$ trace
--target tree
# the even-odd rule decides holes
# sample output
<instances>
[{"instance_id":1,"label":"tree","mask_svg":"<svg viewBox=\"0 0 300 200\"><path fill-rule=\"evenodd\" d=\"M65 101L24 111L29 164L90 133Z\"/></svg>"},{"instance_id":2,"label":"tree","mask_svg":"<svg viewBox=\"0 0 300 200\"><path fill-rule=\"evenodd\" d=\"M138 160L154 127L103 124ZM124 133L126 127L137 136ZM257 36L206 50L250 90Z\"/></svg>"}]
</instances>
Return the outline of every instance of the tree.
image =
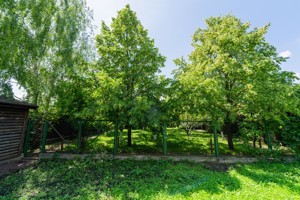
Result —
<instances>
[{"instance_id":1,"label":"tree","mask_svg":"<svg viewBox=\"0 0 300 200\"><path fill-rule=\"evenodd\" d=\"M81 69L88 61L91 54L89 50L90 12L86 6L85 0L71 0L67 1L61 0L47 0L49 1L37 0L19 1L9 0L1 3L0 19L1 55L0 68L4 70L6 75L10 78L14 78L26 91L28 101L39 106L39 112L46 116L49 112L55 112L54 106L57 99L66 97L58 89L60 84L76 79L78 74L82 75Z\"/></svg>"},{"instance_id":2,"label":"tree","mask_svg":"<svg viewBox=\"0 0 300 200\"><path fill-rule=\"evenodd\" d=\"M12 86L8 81L1 78L0 81L0 97L2 96L8 99L14 99L14 95L13 91ZM1 76L1 71L0 73L0 78Z\"/></svg>"},{"instance_id":3,"label":"tree","mask_svg":"<svg viewBox=\"0 0 300 200\"><path fill-rule=\"evenodd\" d=\"M212 17L206 20L207 25L206 29L199 29L194 33L192 45L194 49L189 58L189 62L185 62L181 59L177 59L176 63L181 66L177 74L177 79L190 96L191 101L195 106L199 112L210 114L212 120L224 125L224 132L227 136L229 149L234 150L232 128L235 122L241 117L249 119L251 118L267 120L277 120L284 116L286 112L294 109L293 102L292 82L295 78L294 74L290 72L282 72L280 68L280 63L286 60L278 56L275 48L266 42L264 36L267 32L269 25L251 30L249 23L245 23L233 16L229 15L222 17Z\"/></svg>"},{"instance_id":4,"label":"tree","mask_svg":"<svg viewBox=\"0 0 300 200\"><path fill-rule=\"evenodd\" d=\"M283 126L280 126L280 130L281 132L279 136L280 141L284 146L288 146L293 150L294 150L297 155L299 156L300 154L300 114L298 113L288 113L288 118L283 122L285 122ZM296 107L300 108L300 84L295 84L294 86L295 92L296 90L295 94L298 100L298 103L296 103Z\"/></svg>"},{"instance_id":5,"label":"tree","mask_svg":"<svg viewBox=\"0 0 300 200\"><path fill-rule=\"evenodd\" d=\"M98 63L96 71L97 89L94 94L97 99L104 116L113 120L118 119L125 124L128 130L128 145L132 145L131 138L131 131L133 126L145 122L146 118L146 113L155 108L161 97L161 84L165 79L158 75L160 68L164 66L165 59L154 45L154 40L148 37L148 32L137 18L136 13L132 11L128 4L125 8L118 12L118 16L112 20L112 24L109 27L102 21L101 33L96 36L98 52L100 57Z\"/></svg>"}]
</instances>

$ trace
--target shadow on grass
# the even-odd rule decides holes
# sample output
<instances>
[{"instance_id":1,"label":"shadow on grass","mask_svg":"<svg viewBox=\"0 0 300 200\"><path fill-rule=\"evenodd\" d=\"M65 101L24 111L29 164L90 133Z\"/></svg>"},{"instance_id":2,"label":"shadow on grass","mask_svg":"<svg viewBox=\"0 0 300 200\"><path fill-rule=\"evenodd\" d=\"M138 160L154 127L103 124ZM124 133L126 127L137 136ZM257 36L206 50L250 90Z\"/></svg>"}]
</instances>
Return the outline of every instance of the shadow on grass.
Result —
<instances>
[{"instance_id":1,"label":"shadow on grass","mask_svg":"<svg viewBox=\"0 0 300 200\"><path fill-rule=\"evenodd\" d=\"M228 173L214 172L208 170L199 164L188 162L182 162L178 163L167 160L161 160L157 161L151 160L147 161L117 160L100 161L86 160L77 160L71 161L58 159L53 161L44 161L39 163L36 168L30 168L9 176L0 181L0 195L5 199L30 198L40 199L43 198L51 199L76 198L106 198L117 197L133 199L144 199L157 194L163 193L168 196L181 195L188 197L194 192L199 191L205 191L212 194L217 194L240 189L241 185L238 179L232 176Z\"/></svg>"},{"instance_id":2,"label":"shadow on grass","mask_svg":"<svg viewBox=\"0 0 300 200\"><path fill-rule=\"evenodd\" d=\"M211 155L211 146L210 141L212 141L212 148L213 146L213 134L201 131L192 131L192 134L188 137L185 132L181 129L177 129L167 129L167 150L168 154L197 155ZM131 147L127 147L127 132L125 129L122 134L122 137L119 141L119 152L124 153L133 153L142 154L146 153L157 154L161 154L163 151L163 143L161 134L156 135L156 140L152 133L145 130L132 130L132 141L133 143ZM108 152L112 151L113 147L114 136L113 132L111 132L100 136L90 144L91 149L86 149L85 152L91 152L95 153ZM248 152L253 152L253 149L249 149L249 144L247 148L242 142L237 139L234 140L235 147L234 151L229 150L228 147L226 138L219 137L219 151L220 155L252 155Z\"/></svg>"}]
</instances>

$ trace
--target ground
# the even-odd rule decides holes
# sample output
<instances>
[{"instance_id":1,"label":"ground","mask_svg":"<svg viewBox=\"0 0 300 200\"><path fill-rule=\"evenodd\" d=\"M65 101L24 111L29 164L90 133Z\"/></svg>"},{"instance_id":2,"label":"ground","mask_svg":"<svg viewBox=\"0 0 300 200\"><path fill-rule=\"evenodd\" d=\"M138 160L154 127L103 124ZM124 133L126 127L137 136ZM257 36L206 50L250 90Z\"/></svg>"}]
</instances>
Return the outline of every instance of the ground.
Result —
<instances>
[{"instance_id":1,"label":"ground","mask_svg":"<svg viewBox=\"0 0 300 200\"><path fill-rule=\"evenodd\" d=\"M168 155L214 155L213 142L213 134L204 131L194 130L188 138L186 134L182 129L174 128L167 128L167 151ZM127 146L127 130L125 129L119 142L118 153L133 154L161 155L163 151L162 135L157 134L154 138L154 134L146 130L132 130L132 137L133 145L130 147ZM266 144L263 144L262 149L252 147L252 141L246 141L241 137L237 137L234 139L235 149L234 151L228 149L227 141L226 137L219 134L218 138L219 144L219 154L222 155L245 156L252 156L257 155L264 156L265 153L269 153ZM85 140L87 141L80 150L81 153L111 153L113 149L114 132L106 132L99 135L91 135ZM274 143L273 151L279 154L289 154L292 152L287 148ZM75 139L71 145L65 144L64 148L64 152L77 152L76 143ZM57 143L56 145L49 145L45 148L49 151L60 151L61 143Z\"/></svg>"},{"instance_id":2,"label":"ground","mask_svg":"<svg viewBox=\"0 0 300 200\"><path fill-rule=\"evenodd\" d=\"M11 174L4 177L0 180L0 199L177 199L270 199L300 199L300 162L269 162L264 161L248 164L234 164L198 163L187 161L175 161L168 159L152 160L134 160L130 159L118 160L93 160L89 158L83 159L78 158L73 160L62 159L47 160L41 161L26 169Z\"/></svg>"},{"instance_id":3,"label":"ground","mask_svg":"<svg viewBox=\"0 0 300 200\"><path fill-rule=\"evenodd\" d=\"M4 176L17 171L23 169L27 168L32 165L37 161L36 158L31 158L33 159L22 159L12 160L5 162L0 163L0 179Z\"/></svg>"},{"instance_id":4,"label":"ground","mask_svg":"<svg viewBox=\"0 0 300 200\"><path fill-rule=\"evenodd\" d=\"M0 199L140 199L243 199L300 199L300 163L289 157L271 159L249 156L249 152L256 150L239 139L235 139L236 151L227 151L226 138L219 137L221 155L217 158L211 154L210 144L211 134L203 132L194 131L189 139L182 130L174 129L168 129L168 153L165 157L162 153L162 144L160 138L154 139L152 132L133 130L133 147L127 147L125 132L119 147L118 154L113 157L111 153L113 142L113 133L109 132L98 137L92 136L88 141L88 145L81 149L78 154L60 154L55 145L48 145L47 150L53 150L57 152L40 154L40 161L22 160L8 163L0 166ZM76 146L72 145L64 147L67 152L77 151ZM272 152L283 153L287 149L279 149ZM277 155L271 152L266 157ZM263 151L269 153L264 145Z\"/></svg>"}]
</instances>

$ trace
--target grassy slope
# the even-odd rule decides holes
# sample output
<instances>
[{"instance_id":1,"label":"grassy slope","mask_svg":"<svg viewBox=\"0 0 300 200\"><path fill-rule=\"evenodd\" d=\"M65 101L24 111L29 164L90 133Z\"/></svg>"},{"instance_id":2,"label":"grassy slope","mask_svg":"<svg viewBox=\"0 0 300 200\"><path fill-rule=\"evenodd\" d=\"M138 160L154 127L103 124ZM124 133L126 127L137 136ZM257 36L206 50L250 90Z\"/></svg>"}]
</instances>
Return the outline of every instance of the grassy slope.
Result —
<instances>
[{"instance_id":1,"label":"grassy slope","mask_svg":"<svg viewBox=\"0 0 300 200\"><path fill-rule=\"evenodd\" d=\"M0 199L101 199L212 199L300 199L300 163L285 164L277 163L258 163L247 165L239 165L231 169L227 172L216 172L205 169L201 164L186 162L175 163L171 161L137 161L125 160L121 161L115 160L106 161L78 160L71 161L65 160L56 160L52 161L44 161L39 163L35 166L10 175L0 181Z\"/></svg>"}]
</instances>

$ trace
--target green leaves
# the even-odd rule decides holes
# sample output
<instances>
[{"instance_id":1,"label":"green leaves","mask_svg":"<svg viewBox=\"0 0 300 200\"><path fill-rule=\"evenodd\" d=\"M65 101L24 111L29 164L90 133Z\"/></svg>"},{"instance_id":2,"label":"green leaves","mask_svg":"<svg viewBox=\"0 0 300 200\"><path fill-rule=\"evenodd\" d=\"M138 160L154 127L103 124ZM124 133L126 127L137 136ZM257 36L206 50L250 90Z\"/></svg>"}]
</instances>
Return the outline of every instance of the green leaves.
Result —
<instances>
[{"instance_id":1,"label":"green leaves","mask_svg":"<svg viewBox=\"0 0 300 200\"><path fill-rule=\"evenodd\" d=\"M194 33L192 45L195 48L189 57L189 63L177 59L175 63L181 67L175 77L189 96L185 104L193 105L198 109L192 112L200 112L208 114L215 121L223 122L224 121L234 122L241 116L250 120L260 120L264 119L281 121L287 112L298 112L299 109L294 106L298 100L292 95L294 91L292 83L295 78L292 72L280 72L280 63L286 60L277 56L276 49L265 41L264 35L266 34L269 25L251 30L249 23L245 23L233 16L229 15L222 17L212 17L206 20L207 25L207 29L199 29Z\"/></svg>"},{"instance_id":2,"label":"green leaves","mask_svg":"<svg viewBox=\"0 0 300 200\"><path fill-rule=\"evenodd\" d=\"M66 98L60 85L64 85L68 81L72 82L77 75L81 73L81 69L92 56L89 45L90 43L88 34L90 30L90 12L86 6L84 0L75 0L67 1L61 0L57 1L53 0L46 1L38 0L36 1L31 0L27 1L9 1L1 6L0 32L0 46L1 50L0 55L0 68L5 70L9 78L14 78L27 92L29 101L39 106L39 112L46 114L55 110L60 110L54 106L60 98Z\"/></svg>"},{"instance_id":3,"label":"green leaves","mask_svg":"<svg viewBox=\"0 0 300 200\"><path fill-rule=\"evenodd\" d=\"M98 64L95 69L96 75L99 86L93 94L98 103L101 113L108 118L115 120L116 117L128 125L138 125L147 121L145 114L155 107L159 107L159 99L162 95L162 88L157 74L160 70L159 68L164 66L165 59L154 45L154 41L148 37L147 29L146 31L134 12L130 8L128 4L125 8L118 12L118 16L112 20L112 23L109 28L103 21L101 31L96 37L99 59Z\"/></svg>"},{"instance_id":4,"label":"green leaves","mask_svg":"<svg viewBox=\"0 0 300 200\"><path fill-rule=\"evenodd\" d=\"M0 97L2 96L8 99L14 99L14 96L12 86L10 82L1 78L3 76L1 70L0 73Z\"/></svg>"},{"instance_id":5,"label":"green leaves","mask_svg":"<svg viewBox=\"0 0 300 200\"><path fill-rule=\"evenodd\" d=\"M289 110L287 107L290 101L287 97L289 88L293 88L291 84L293 79L292 75L285 72L280 72L279 64L284 60L277 56L276 49L270 45L265 41L264 36L269 25L249 31L250 24L242 22L233 16L228 15L224 17L212 17L207 20L207 29L199 29L194 33L192 45L194 49L189 58L190 62L183 67L181 65L182 71L176 78L193 95L197 95L201 93L201 100L195 100L201 107L206 106L205 110L218 119L222 118L222 115L217 115L225 112L232 116L232 121L240 114L246 115L245 113L262 112L258 110L264 110L267 112L280 106L282 110ZM209 105L203 105L203 100L205 100ZM261 113L263 119L268 116ZM268 109L263 105L269 105L270 109ZM265 102L260 105L259 101ZM278 98L274 101L274 96ZM250 110L245 112L245 108ZM179 60L176 64L180 65ZM282 101L287 103L283 105ZM210 109L210 105L214 105ZM275 118L275 116L269 118Z\"/></svg>"}]
</instances>

